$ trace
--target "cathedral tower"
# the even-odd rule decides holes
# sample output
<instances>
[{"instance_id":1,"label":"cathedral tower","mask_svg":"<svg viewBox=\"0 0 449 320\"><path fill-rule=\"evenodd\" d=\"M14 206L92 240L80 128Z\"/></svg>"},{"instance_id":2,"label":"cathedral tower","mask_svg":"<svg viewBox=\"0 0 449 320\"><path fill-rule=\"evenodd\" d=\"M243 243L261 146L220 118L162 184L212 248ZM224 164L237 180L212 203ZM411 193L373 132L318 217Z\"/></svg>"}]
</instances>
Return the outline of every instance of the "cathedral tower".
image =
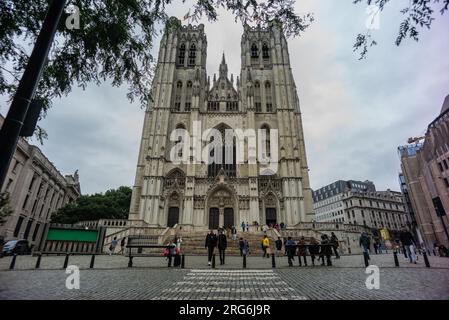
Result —
<instances>
[{"instance_id":1,"label":"cathedral tower","mask_svg":"<svg viewBox=\"0 0 449 320\"><path fill-rule=\"evenodd\" d=\"M207 41L203 26L183 26L172 17L161 42L157 66L152 87L153 100L146 111L129 218L145 220L150 225L171 227L178 224L201 229L238 225L243 221L272 224L284 222L288 226L312 220L313 212L299 102L290 64L287 43L280 26L273 22L266 28L244 26L244 32L241 43L241 72L234 82L234 75L229 75L224 52L218 70L218 77L214 74L211 81L206 72ZM273 157L274 147L278 156L276 170L265 169L261 162L252 162L248 160L249 151L245 151L243 163L236 160L236 139L228 143L223 143L223 148L208 153L227 161L208 163L198 161L194 150L205 148L209 143L218 141L216 137L202 141L195 140L195 133L203 133L210 129L215 129L223 135L230 130L265 130L267 134L264 143L267 157ZM186 148L178 149L175 154L186 160L180 163L173 161L173 149L180 141L170 139L176 129L184 129L191 144ZM254 144L245 141L245 150L256 148ZM277 131L277 139L272 142L270 132Z\"/></svg>"}]
</instances>

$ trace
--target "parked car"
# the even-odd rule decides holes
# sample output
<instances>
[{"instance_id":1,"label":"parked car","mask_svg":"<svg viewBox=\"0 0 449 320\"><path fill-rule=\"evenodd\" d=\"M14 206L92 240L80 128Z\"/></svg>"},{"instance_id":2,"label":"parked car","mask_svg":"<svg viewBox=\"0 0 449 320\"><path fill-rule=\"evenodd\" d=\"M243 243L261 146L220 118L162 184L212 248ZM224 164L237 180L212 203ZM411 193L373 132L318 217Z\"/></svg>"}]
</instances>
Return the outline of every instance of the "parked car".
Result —
<instances>
[{"instance_id":1,"label":"parked car","mask_svg":"<svg viewBox=\"0 0 449 320\"><path fill-rule=\"evenodd\" d=\"M20 255L29 254L30 250L29 245L27 240L21 239L23 240L11 240L5 243L3 247L3 249L1 255L4 256L16 254Z\"/></svg>"}]
</instances>

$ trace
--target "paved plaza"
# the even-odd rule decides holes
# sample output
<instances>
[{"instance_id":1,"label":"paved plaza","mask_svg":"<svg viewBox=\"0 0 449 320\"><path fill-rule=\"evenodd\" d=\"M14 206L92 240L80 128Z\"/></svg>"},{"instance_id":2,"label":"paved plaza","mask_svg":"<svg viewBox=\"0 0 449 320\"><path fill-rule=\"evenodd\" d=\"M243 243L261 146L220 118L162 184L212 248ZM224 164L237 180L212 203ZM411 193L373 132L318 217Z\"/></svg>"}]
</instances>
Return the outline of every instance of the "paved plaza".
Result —
<instances>
[{"instance_id":1,"label":"paved plaza","mask_svg":"<svg viewBox=\"0 0 449 320\"><path fill-rule=\"evenodd\" d=\"M0 258L0 299L156 299L171 300L194 299L199 300L234 299L275 300L344 299L410 299L414 300L449 299L449 258L429 257L431 268L426 268L421 257L417 265L412 265L405 261L404 256L399 256L400 268L394 268L393 254L372 255L371 264L378 266L380 270L380 288L376 290L368 290L365 284L367 276L361 256L345 256L338 260L333 259L333 267L299 267L296 260L294 268L289 268L285 258L276 258L276 269L271 268L271 260L258 257L248 257L247 269L242 269L242 259L238 257L228 257L226 266L220 266L217 260L216 270L208 267L205 256L186 257L186 269L167 268L165 259L157 257L149 258L134 258L134 268L127 268L127 257L102 255L96 257L95 269L89 269L90 256L71 256L68 264L80 267L80 289L67 289L65 285L68 276L62 268L64 260L64 256L43 256L40 270L34 270L36 257L17 257L15 270L8 270L12 257Z\"/></svg>"}]
</instances>

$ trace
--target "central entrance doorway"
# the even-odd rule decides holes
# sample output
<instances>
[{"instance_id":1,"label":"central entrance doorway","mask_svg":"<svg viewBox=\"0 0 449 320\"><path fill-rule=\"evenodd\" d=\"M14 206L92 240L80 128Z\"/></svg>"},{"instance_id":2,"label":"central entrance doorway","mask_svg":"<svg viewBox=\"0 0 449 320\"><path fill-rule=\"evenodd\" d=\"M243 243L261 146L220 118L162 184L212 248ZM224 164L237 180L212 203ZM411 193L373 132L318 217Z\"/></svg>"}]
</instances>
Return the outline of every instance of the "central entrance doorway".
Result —
<instances>
[{"instance_id":1,"label":"central entrance doorway","mask_svg":"<svg viewBox=\"0 0 449 320\"><path fill-rule=\"evenodd\" d=\"M169 227L174 227L179 221L179 208L177 207L171 207L169 208L167 225Z\"/></svg>"},{"instance_id":2,"label":"central entrance doorway","mask_svg":"<svg viewBox=\"0 0 449 320\"><path fill-rule=\"evenodd\" d=\"M269 226L274 226L277 222L276 208L266 208L266 224Z\"/></svg>"},{"instance_id":3,"label":"central entrance doorway","mask_svg":"<svg viewBox=\"0 0 449 320\"><path fill-rule=\"evenodd\" d=\"M225 208L224 211L224 227L227 228L229 227L230 229L233 225L234 227L234 212L233 208Z\"/></svg>"},{"instance_id":4,"label":"central entrance doorway","mask_svg":"<svg viewBox=\"0 0 449 320\"><path fill-rule=\"evenodd\" d=\"M219 227L219 209L217 208L210 208L209 213L209 229L218 229Z\"/></svg>"}]
</instances>

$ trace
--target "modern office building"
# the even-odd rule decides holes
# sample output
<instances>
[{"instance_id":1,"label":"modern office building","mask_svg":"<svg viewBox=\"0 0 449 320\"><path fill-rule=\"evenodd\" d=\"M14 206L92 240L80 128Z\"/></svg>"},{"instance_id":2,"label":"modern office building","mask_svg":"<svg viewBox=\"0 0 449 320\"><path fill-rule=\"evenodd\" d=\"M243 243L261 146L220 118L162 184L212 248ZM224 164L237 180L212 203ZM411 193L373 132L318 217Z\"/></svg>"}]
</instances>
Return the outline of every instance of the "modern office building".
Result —
<instances>
[{"instance_id":1,"label":"modern office building","mask_svg":"<svg viewBox=\"0 0 449 320\"><path fill-rule=\"evenodd\" d=\"M370 228L375 236L380 237L380 230L388 230L390 236L396 236L402 226L406 224L405 206L403 198L401 193L389 190L385 191L377 191L373 182L369 181L344 181L340 180L321 188L313 192L315 219L316 222L329 222L340 223L364 226Z\"/></svg>"}]
</instances>

